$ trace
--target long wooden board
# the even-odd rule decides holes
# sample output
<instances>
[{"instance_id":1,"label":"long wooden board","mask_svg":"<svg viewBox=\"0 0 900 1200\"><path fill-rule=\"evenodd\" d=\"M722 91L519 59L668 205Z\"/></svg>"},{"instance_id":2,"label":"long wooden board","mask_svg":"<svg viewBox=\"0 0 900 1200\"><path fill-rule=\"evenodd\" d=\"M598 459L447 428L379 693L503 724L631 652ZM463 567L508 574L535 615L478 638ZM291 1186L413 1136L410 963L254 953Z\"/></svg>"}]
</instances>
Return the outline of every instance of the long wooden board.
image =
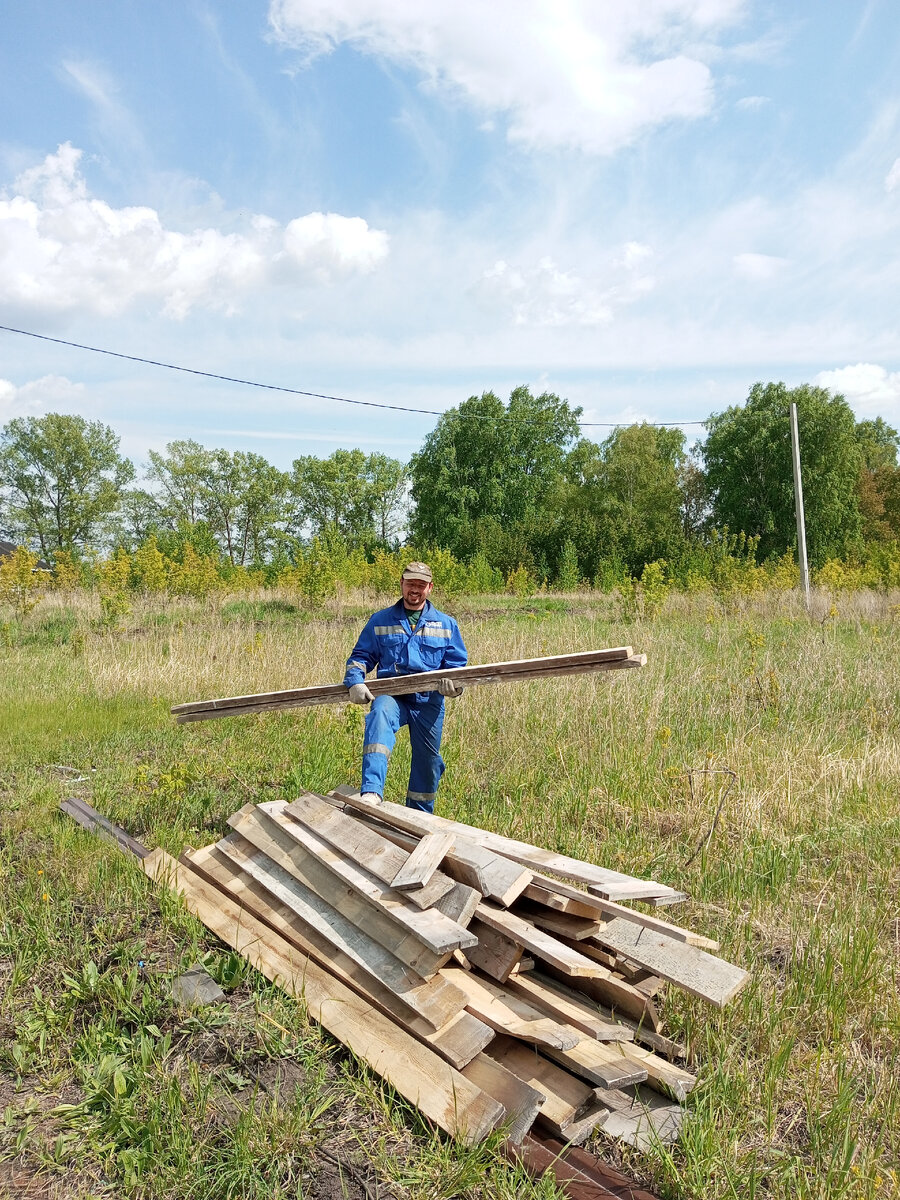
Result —
<instances>
[{"instance_id":1,"label":"long wooden board","mask_svg":"<svg viewBox=\"0 0 900 1200\"><path fill-rule=\"evenodd\" d=\"M292 818L310 829L347 857L355 860L388 887L395 887L394 879L407 865L411 856L373 830L334 807L329 801L310 792L303 791L285 810ZM438 873L433 875L428 884L409 894L408 900L416 906L423 909L431 907L454 887L455 881L445 875Z\"/></svg>"},{"instance_id":2,"label":"long wooden board","mask_svg":"<svg viewBox=\"0 0 900 1200\"><path fill-rule=\"evenodd\" d=\"M608 970L561 942L553 936L538 929L528 921L506 910L482 903L475 911L478 919L521 945L537 958L550 963L568 977L605 978L611 974Z\"/></svg>"},{"instance_id":3,"label":"long wooden board","mask_svg":"<svg viewBox=\"0 0 900 1200\"><path fill-rule=\"evenodd\" d=\"M291 910L306 926L307 937L312 930L318 935L318 941L351 960L366 974L368 987L375 982L388 989L424 1018L433 1020L434 1028L439 1028L465 1007L465 997L459 992L446 993L446 980L439 984L440 975L426 981L296 878L238 835L233 834L213 846L192 856L192 863L202 867L207 861L214 869L225 856L235 868L257 882L268 894L270 905L273 898Z\"/></svg>"},{"instance_id":4,"label":"long wooden board","mask_svg":"<svg viewBox=\"0 0 900 1200\"><path fill-rule=\"evenodd\" d=\"M586 1035L602 1041L634 1041L634 1031L627 1025L604 1019L599 1013L597 1008L577 992L539 973L528 973L511 976L507 983L508 988L529 1000L534 1006L581 1031Z\"/></svg>"},{"instance_id":5,"label":"long wooden board","mask_svg":"<svg viewBox=\"0 0 900 1200\"><path fill-rule=\"evenodd\" d=\"M470 839L461 837L455 830L454 848L444 857L443 868L445 873L480 892L485 897L507 908L522 894L532 880L532 872L504 857L496 854ZM350 788L337 788L329 795L344 802L362 820L383 831L388 827L394 830L394 839L405 848L413 849L412 839L417 839L437 829L430 814L389 802L379 804L363 801L359 793Z\"/></svg>"},{"instance_id":6,"label":"long wooden board","mask_svg":"<svg viewBox=\"0 0 900 1200\"><path fill-rule=\"evenodd\" d=\"M605 925L595 939L603 946L609 947L658 976L721 1008L748 982L750 975L743 969L695 947L676 942L651 930L637 928L627 921L617 919Z\"/></svg>"},{"instance_id":7,"label":"long wooden board","mask_svg":"<svg viewBox=\"0 0 900 1200\"><path fill-rule=\"evenodd\" d=\"M157 849L142 861L146 875L180 893L193 914L266 977L305 1002L308 1013L439 1127L469 1144L482 1140L506 1115L503 1106L306 956L184 865Z\"/></svg>"},{"instance_id":8,"label":"long wooden board","mask_svg":"<svg viewBox=\"0 0 900 1200\"><path fill-rule=\"evenodd\" d=\"M668 936L678 941L712 951L719 950L719 942L651 915L602 898L593 893L583 891L571 885L535 872L531 883L522 894L526 897L557 908L553 897L570 904L557 911L571 911L579 915L590 915L594 913L610 918L619 917Z\"/></svg>"},{"instance_id":9,"label":"long wooden board","mask_svg":"<svg viewBox=\"0 0 900 1200\"><path fill-rule=\"evenodd\" d=\"M301 825L286 815L286 807L283 802L273 801L256 805L256 811L275 824L309 856L313 856L341 881L349 885L362 897L377 906L405 931L412 933L437 955L474 944L477 939L462 926L435 908L422 910L413 906L405 896L384 886L361 865L341 854L310 828Z\"/></svg>"},{"instance_id":10,"label":"long wooden board","mask_svg":"<svg viewBox=\"0 0 900 1200\"><path fill-rule=\"evenodd\" d=\"M643 880L532 845L431 813L418 812L415 832L422 833L434 830L454 833L458 839L466 839L498 855L538 872L549 871L568 879L598 888L606 899L682 899L684 894L651 880ZM399 828L410 828L410 824L402 825L395 812L403 807L386 801L378 806L350 794L344 796L348 805L370 813L377 819L387 823L397 822Z\"/></svg>"},{"instance_id":11,"label":"long wooden board","mask_svg":"<svg viewBox=\"0 0 900 1200\"><path fill-rule=\"evenodd\" d=\"M449 679L465 687L504 682L641 667L646 664L646 655L634 654L631 646L539 658L444 669L401 676L370 679L366 683L373 695L405 695L439 690L442 680ZM314 705L348 702L348 689L342 684L328 684L275 692L190 702L174 706L170 710L179 723Z\"/></svg>"},{"instance_id":12,"label":"long wooden board","mask_svg":"<svg viewBox=\"0 0 900 1200\"><path fill-rule=\"evenodd\" d=\"M377 901L360 895L354 888L336 878L331 871L314 857L302 854L288 835L254 806L249 805L228 819L233 828L276 863L300 880L308 888L327 901L350 922L363 928L367 935L389 950L402 962L426 979L430 979L449 958L451 951L437 953L423 943L412 931L402 930Z\"/></svg>"}]
</instances>

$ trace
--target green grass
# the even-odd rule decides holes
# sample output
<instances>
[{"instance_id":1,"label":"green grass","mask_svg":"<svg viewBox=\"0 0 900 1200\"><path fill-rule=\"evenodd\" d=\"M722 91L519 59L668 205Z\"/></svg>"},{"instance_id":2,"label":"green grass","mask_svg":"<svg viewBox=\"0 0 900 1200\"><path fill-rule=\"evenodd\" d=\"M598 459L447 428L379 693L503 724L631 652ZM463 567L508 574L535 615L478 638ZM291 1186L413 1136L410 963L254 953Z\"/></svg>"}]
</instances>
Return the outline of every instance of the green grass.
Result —
<instances>
[{"instance_id":1,"label":"green grass","mask_svg":"<svg viewBox=\"0 0 900 1200\"><path fill-rule=\"evenodd\" d=\"M473 663L630 643L650 656L646 670L471 690L447 710L441 812L683 889L692 898L670 916L720 940L723 955L752 971L751 984L721 1013L673 989L663 1003L668 1030L687 1043L700 1078L681 1145L648 1157L596 1142L664 1197L876 1198L897 1195L900 1158L900 918L897 906L900 854L900 625L896 597L864 595L818 605L811 620L790 595L722 605L709 598L671 598L659 618L626 624L614 600L597 597L486 598L456 602ZM167 712L171 702L339 679L367 600L356 596L321 615L266 596L136 605L120 629L103 629L91 604L48 601L7 631L0 699L0 1158L48 1176L66 1197L307 1196L314 1180L352 1189L368 1170L410 1198L552 1196L551 1183L531 1184L498 1160L493 1145L468 1151L431 1132L412 1109L307 1021L301 1009L224 949L170 897L152 890L134 863L57 813L62 797L79 794L147 843L178 851L219 837L229 814L247 802L357 782L363 711L347 706L175 726ZM188 1016L168 999L173 976L202 957L229 992L226 1004ZM388 799L402 799L409 748L402 738L390 767ZM276 1095L259 1081L293 1063L295 1081Z\"/></svg>"}]
</instances>

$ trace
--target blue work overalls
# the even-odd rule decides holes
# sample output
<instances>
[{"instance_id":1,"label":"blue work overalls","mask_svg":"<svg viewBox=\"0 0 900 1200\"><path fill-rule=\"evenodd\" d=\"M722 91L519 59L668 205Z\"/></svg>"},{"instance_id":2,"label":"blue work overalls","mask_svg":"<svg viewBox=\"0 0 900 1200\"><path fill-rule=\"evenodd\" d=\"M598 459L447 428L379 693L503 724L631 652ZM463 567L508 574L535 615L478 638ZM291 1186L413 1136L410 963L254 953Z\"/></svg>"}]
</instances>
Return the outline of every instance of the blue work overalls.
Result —
<instances>
[{"instance_id":1,"label":"blue work overalls","mask_svg":"<svg viewBox=\"0 0 900 1200\"><path fill-rule=\"evenodd\" d=\"M383 796L388 762L399 728L406 724L409 730L412 758L406 801L407 806L432 812L439 783L445 767L440 750L445 700L437 691L396 696L377 696L365 720L361 791ZM377 665L377 677L395 676L467 665L467 652L455 620L437 609L427 600L414 631L409 625L402 600L374 614L366 624L348 660L344 683L347 688L363 681L367 672Z\"/></svg>"}]
</instances>

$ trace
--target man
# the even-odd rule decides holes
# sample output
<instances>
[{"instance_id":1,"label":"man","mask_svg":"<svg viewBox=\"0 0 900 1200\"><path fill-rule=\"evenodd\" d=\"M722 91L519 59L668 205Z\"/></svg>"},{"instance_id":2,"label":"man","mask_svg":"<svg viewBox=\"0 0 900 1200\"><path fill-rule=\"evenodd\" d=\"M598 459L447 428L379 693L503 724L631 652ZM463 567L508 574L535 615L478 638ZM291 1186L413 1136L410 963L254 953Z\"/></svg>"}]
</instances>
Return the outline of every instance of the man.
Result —
<instances>
[{"instance_id":1,"label":"man","mask_svg":"<svg viewBox=\"0 0 900 1200\"><path fill-rule=\"evenodd\" d=\"M424 562L410 562L401 576L401 598L395 605L375 613L366 624L348 660L344 683L354 704L373 703L365 721L361 791L365 800L382 801L388 762L400 726L408 726L412 753L411 769L406 801L408 807L433 812L437 788L446 767L439 753L444 714L444 697L458 697L463 689L450 680L441 680L440 691L374 698L363 678L376 665L378 678L465 666L468 656L455 619L437 610L428 598L433 588L432 572Z\"/></svg>"}]
</instances>

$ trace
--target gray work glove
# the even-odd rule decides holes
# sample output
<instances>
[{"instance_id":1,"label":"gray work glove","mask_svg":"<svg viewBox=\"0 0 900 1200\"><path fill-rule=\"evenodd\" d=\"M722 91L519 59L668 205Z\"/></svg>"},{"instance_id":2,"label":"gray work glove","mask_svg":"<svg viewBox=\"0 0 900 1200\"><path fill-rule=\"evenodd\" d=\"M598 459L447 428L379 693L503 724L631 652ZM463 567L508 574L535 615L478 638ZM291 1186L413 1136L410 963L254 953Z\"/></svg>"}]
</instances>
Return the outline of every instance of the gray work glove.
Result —
<instances>
[{"instance_id":1,"label":"gray work glove","mask_svg":"<svg viewBox=\"0 0 900 1200\"><path fill-rule=\"evenodd\" d=\"M458 698L463 692L463 687L450 679L444 678L439 681L439 686L438 690L441 695L448 698Z\"/></svg>"},{"instance_id":2,"label":"gray work glove","mask_svg":"<svg viewBox=\"0 0 900 1200\"><path fill-rule=\"evenodd\" d=\"M351 703L359 705L363 705L374 700L374 696L370 690L364 682L353 684L349 689L349 698Z\"/></svg>"}]
</instances>

